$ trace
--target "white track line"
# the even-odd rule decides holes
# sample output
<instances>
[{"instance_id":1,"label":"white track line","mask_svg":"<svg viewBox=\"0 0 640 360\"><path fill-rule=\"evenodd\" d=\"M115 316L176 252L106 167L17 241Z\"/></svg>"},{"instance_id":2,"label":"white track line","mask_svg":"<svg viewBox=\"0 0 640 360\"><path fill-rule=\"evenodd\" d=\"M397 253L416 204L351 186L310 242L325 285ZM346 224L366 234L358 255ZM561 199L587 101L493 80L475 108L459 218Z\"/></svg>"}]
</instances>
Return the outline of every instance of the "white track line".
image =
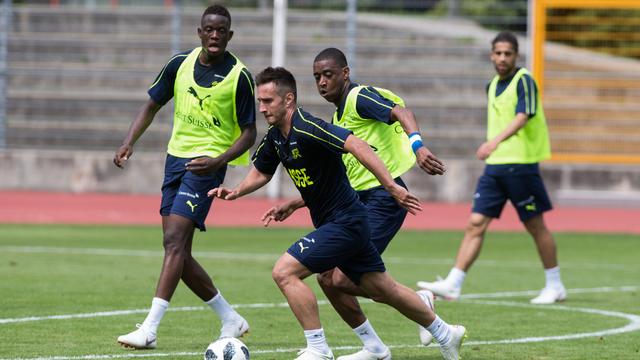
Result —
<instances>
[{"instance_id":1,"label":"white track line","mask_svg":"<svg viewBox=\"0 0 640 360\"><path fill-rule=\"evenodd\" d=\"M468 341L464 343L465 346L510 344L533 343L549 341L560 341L619 334L636 331L640 330L640 316L614 311L610 311L586 308L578 308L559 305L532 305L513 302L499 301L489 301L465 300L465 302L474 304L500 306L527 308L588 313L611 317L617 317L629 320L628 324L622 327L592 332L542 337L532 337L486 341ZM105 355L63 356L30 358L9 358L0 360L82 360L105 359L139 358L156 357L182 357L201 356L203 353L195 352L176 352L172 353L157 353L135 354L129 353L125 354ZM300 350L297 348L286 349L252 350L252 354L290 353ZM344 350L356 350L361 348L361 346L343 346L339 347L333 347L333 350L339 351ZM423 346L417 345L389 345L390 348L418 348ZM272 304L272 307L285 307L281 304ZM429 347L436 347L432 345Z\"/></svg>"},{"instance_id":2,"label":"white track line","mask_svg":"<svg viewBox=\"0 0 640 360\"><path fill-rule=\"evenodd\" d=\"M467 294L459 296L462 299L494 298L517 297L538 295L541 290L528 290L524 291L501 292L489 293ZM576 294L587 293L597 293L620 292L631 292L639 290L640 286L621 286L619 287L608 287L586 288L581 288L567 289L568 293Z\"/></svg>"},{"instance_id":3,"label":"white track line","mask_svg":"<svg viewBox=\"0 0 640 360\"><path fill-rule=\"evenodd\" d=\"M10 318L0 319L0 324L6 324L50 320L62 320L126 315L137 314L146 314L149 308L143 309L120 310L99 312L42 316L36 316L17 318ZM465 299L500 298L529 296L538 294L540 290L530 290L526 291L485 293L461 295L461 299L468 301ZM598 293L621 292L631 292L640 290L640 286L623 286L619 287L609 287L587 288L567 289L567 293ZM256 308L288 308L288 303L283 302L281 303L265 303L243 304L233 304L232 307L237 309ZM176 307L167 309L167 311L197 311L208 310L210 307L198 306L193 307ZM330 303L325 300L319 300L318 305L326 305ZM371 300L361 299L363 303L372 302Z\"/></svg>"},{"instance_id":4,"label":"white track line","mask_svg":"<svg viewBox=\"0 0 640 360\"><path fill-rule=\"evenodd\" d=\"M543 337L532 337L486 341L471 341L465 342L465 346L528 343L550 341L559 341L619 334L631 332L640 330L640 316L620 312L586 308L571 307L560 305L532 305L514 302L482 300L462 300L462 302L482 305L514 307L561 311L579 312L626 319L630 322L622 327L591 332ZM171 353L135 353L104 355L61 356L30 358L8 358L0 360L82 360L105 359L140 358L161 357L183 357L202 356L200 352L175 352ZM130 310L84 314L57 315L50 317L33 317L17 319L0 319L0 323L7 323L53 319L84 318L95 316L110 316L131 314L148 311L144 310ZM638 286L625 286L623 287L604 287L588 289L573 289L568 292L583 293L593 292L597 293L621 291L636 291ZM465 298L494 297L501 296L505 297L529 295L529 291L522 292L510 292L486 294L469 294ZM265 308L288 307L287 303L276 303L274 304L255 304L237 305L238 308ZM267 354L296 352L297 348L291 349L260 349L252 350L252 354ZM206 309L202 307L184 307L173 309L173 311L192 311ZM336 350L356 350L361 346L343 346L332 348ZM391 348L419 348L421 345L390 345ZM324 300L321 304L328 304Z\"/></svg>"},{"instance_id":5,"label":"white track line","mask_svg":"<svg viewBox=\"0 0 640 360\"><path fill-rule=\"evenodd\" d=\"M567 340L618 334L636 331L640 330L640 316L621 312L577 307L570 307L562 305L532 305L520 303L503 301L490 301L466 300L465 303L526 308L533 308L541 310L553 310L575 312L600 315L610 317L616 317L628 320L628 324L622 327L592 332L543 337L531 337L516 339L509 339L493 341L471 341L464 344L467 345L512 344L517 343L529 343L560 340Z\"/></svg>"},{"instance_id":6,"label":"white track line","mask_svg":"<svg viewBox=\"0 0 640 360\"><path fill-rule=\"evenodd\" d=\"M161 251L125 249L91 248L57 247L35 246L0 246L0 252L25 253L60 254L69 255L91 255L114 256L147 257L161 257L165 254ZM267 261L276 261L281 254L251 253L217 252L195 251L193 255L199 258L234 260ZM411 265L452 265L452 259L416 258L395 257L394 256L384 257L385 262L390 264ZM507 261L479 260L475 262L475 266L500 267L529 268L540 268L540 262L524 261ZM593 263L575 263L563 262L562 268L591 269L604 269L624 271L637 271L637 269L630 269L628 265L619 264Z\"/></svg>"}]
</instances>

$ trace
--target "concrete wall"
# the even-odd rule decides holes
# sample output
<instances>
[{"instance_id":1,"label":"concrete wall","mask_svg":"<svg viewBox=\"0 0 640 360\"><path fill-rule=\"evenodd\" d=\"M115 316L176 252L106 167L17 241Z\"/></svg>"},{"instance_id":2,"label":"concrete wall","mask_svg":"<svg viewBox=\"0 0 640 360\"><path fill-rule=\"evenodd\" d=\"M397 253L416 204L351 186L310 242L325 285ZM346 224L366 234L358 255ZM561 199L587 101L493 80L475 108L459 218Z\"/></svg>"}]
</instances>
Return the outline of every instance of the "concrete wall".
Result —
<instances>
[{"instance_id":1,"label":"concrete wall","mask_svg":"<svg viewBox=\"0 0 640 360\"><path fill-rule=\"evenodd\" d=\"M0 189L57 191L70 192L159 193L163 177L164 153L136 152L123 171L112 164L113 152L89 151L74 151L10 150L0 152ZM640 169L614 165L600 166L567 165L544 163L542 167L544 180L552 198L557 204L623 206L640 207ZM483 172L483 162L471 160L444 159L448 170L444 176L430 177L416 167L403 177L412 191L422 199L428 201L469 202L478 176ZM247 172L247 167L229 168L225 185L235 186ZM284 197L296 196L297 192L286 175L282 175L281 192ZM261 189L254 196L266 196L265 190Z\"/></svg>"}]
</instances>

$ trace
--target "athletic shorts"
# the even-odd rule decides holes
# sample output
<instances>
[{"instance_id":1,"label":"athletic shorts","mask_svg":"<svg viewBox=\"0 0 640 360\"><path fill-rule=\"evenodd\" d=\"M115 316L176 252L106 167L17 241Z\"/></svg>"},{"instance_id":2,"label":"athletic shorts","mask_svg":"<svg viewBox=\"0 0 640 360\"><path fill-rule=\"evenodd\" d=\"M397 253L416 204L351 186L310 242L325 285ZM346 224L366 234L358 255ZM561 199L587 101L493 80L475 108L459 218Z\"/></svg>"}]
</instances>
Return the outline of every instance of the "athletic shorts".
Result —
<instances>
[{"instance_id":1,"label":"athletic shorts","mask_svg":"<svg viewBox=\"0 0 640 360\"><path fill-rule=\"evenodd\" d=\"M366 207L369 220L371 235L370 234L371 241L376 247L380 255L384 252L390 242L402 226L407 214L407 210L400 206L390 193L385 190L383 186L376 187L358 192L359 197ZM399 176L395 181L404 188L408 188Z\"/></svg>"},{"instance_id":2,"label":"athletic shorts","mask_svg":"<svg viewBox=\"0 0 640 360\"><path fill-rule=\"evenodd\" d=\"M162 197L160 209L160 215L165 216L172 214L179 215L192 220L197 228L206 232L205 221L212 203L213 199L206 196L208 191L219 186L223 182L226 172L226 166L215 173L211 175L198 176L185 169L185 164L193 159L187 158L179 158L171 155L167 155L165 165L165 174L162 189Z\"/></svg>"},{"instance_id":3,"label":"athletic shorts","mask_svg":"<svg viewBox=\"0 0 640 360\"><path fill-rule=\"evenodd\" d=\"M472 211L494 218L499 218L507 200L513 204L521 221L523 222L537 215L552 209L552 205L541 177L538 164L507 164L505 165L487 165L483 175L479 178L474 197Z\"/></svg>"},{"instance_id":4,"label":"athletic shorts","mask_svg":"<svg viewBox=\"0 0 640 360\"><path fill-rule=\"evenodd\" d=\"M386 268L376 248L369 239L369 223L366 208L358 201L346 209L339 211L333 219L325 223L310 233L302 237L290 246L287 252L295 258L313 273L321 273L337 267L352 281L357 285L360 281L362 274L370 272L385 272Z\"/></svg>"}]
</instances>

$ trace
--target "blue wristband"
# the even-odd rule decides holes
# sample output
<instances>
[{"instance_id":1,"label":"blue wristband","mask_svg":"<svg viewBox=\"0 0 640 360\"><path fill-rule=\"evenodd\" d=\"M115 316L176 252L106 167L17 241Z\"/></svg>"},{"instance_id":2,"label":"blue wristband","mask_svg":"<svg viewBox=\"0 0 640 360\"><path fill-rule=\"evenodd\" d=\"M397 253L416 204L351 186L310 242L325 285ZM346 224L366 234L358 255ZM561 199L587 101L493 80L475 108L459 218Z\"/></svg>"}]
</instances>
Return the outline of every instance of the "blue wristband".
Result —
<instances>
[{"instance_id":1,"label":"blue wristband","mask_svg":"<svg viewBox=\"0 0 640 360\"><path fill-rule=\"evenodd\" d=\"M409 139L412 149L414 153L420 148L423 147L422 137L421 139L420 133L416 132L409 134Z\"/></svg>"},{"instance_id":2,"label":"blue wristband","mask_svg":"<svg viewBox=\"0 0 640 360\"><path fill-rule=\"evenodd\" d=\"M412 143L411 144L412 149L414 153L423 146L423 145L422 141L419 140Z\"/></svg>"}]
</instances>

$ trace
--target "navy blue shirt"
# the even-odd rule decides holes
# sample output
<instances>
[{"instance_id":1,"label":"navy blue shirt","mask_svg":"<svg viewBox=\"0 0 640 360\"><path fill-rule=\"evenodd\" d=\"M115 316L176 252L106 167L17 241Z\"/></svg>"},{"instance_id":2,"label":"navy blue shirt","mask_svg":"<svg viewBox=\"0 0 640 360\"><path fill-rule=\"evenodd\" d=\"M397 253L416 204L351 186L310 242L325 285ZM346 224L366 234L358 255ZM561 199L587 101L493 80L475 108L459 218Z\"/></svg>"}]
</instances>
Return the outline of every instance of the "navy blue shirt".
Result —
<instances>
[{"instance_id":1,"label":"navy blue shirt","mask_svg":"<svg viewBox=\"0 0 640 360\"><path fill-rule=\"evenodd\" d=\"M361 118L379 121L388 124L392 122L391 115L391 111L396 104L392 101L384 97L373 87L369 86L361 90L358 94L356 101L356 109ZM346 101L346 97L337 109L338 118L342 117ZM349 91L360 85L351 82L349 89Z\"/></svg>"},{"instance_id":2,"label":"navy blue shirt","mask_svg":"<svg viewBox=\"0 0 640 360\"><path fill-rule=\"evenodd\" d=\"M279 163L283 164L309 209L313 223L316 228L327 222L332 220L338 211L350 207L355 201L359 201L356 193L350 185L342 159L344 152L344 142L351 133L348 129L333 125L311 115L300 108L292 116L292 126L288 137L284 137L278 128L271 126L253 156L253 164L258 171L270 175L274 174Z\"/></svg>"},{"instance_id":3,"label":"navy blue shirt","mask_svg":"<svg viewBox=\"0 0 640 360\"><path fill-rule=\"evenodd\" d=\"M163 106L174 96L174 85L178 69L187 57L193 50L189 50L173 56L159 74L149 89L148 93L152 100L156 103ZM254 123L256 115L255 109L254 88L254 82L251 74L245 67L238 81L236 96L236 113L239 126L243 128ZM194 79L198 85L209 89L213 83L222 82L237 62L235 58L226 51L222 62L209 66L202 65L199 60L195 62L194 71Z\"/></svg>"},{"instance_id":4,"label":"navy blue shirt","mask_svg":"<svg viewBox=\"0 0 640 360\"><path fill-rule=\"evenodd\" d=\"M538 91L536 84L533 78L529 75L525 73L520 79L517 85L517 92L518 100L514 115L518 113L524 113L530 118L536 115ZM496 88L496 97L500 95L508 86L519 69L518 67L515 73L511 76L505 79L498 81ZM488 93L489 86L488 84L486 90Z\"/></svg>"}]
</instances>

